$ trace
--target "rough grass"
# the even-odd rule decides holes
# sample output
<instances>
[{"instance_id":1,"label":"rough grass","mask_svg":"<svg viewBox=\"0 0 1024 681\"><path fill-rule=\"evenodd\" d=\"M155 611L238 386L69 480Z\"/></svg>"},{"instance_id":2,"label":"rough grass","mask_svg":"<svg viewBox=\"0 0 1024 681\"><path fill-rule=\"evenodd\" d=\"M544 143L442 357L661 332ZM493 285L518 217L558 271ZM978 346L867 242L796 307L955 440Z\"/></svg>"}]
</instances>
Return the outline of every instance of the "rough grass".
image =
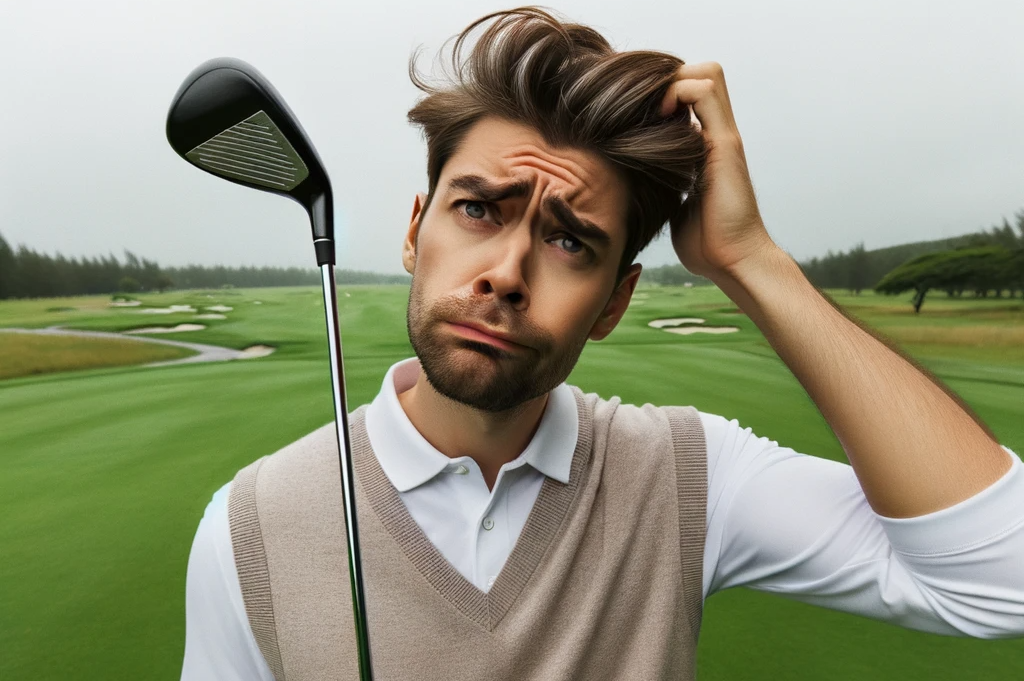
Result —
<instances>
[{"instance_id":1,"label":"rough grass","mask_svg":"<svg viewBox=\"0 0 1024 681\"><path fill-rule=\"evenodd\" d=\"M175 336L238 348L260 343L279 347L278 353L261 360L147 369L122 368L15 378L0 384L0 679L179 679L184 640L184 582L189 546L206 502L238 469L332 419L322 304L317 288L244 291L179 292L141 298L146 305L225 304L236 309L203 331ZM636 403L689 404L730 418L808 454L843 460L843 451L809 399L751 322L716 289L643 288L618 329L603 342L590 344L569 380L586 390ZM923 634L738 588L714 595L706 605L698 655L700 681L787 680L1018 681L1024 668L1024 641L976 641ZM1009 448L1024 453L1024 362L1005 346L932 345L912 347L912 354L961 395ZM406 287L342 287L339 300L350 408L372 399L389 364L412 354L405 333ZM835 298L868 324L967 329L989 314L984 324L1021 325L1020 306L1003 301L934 301L937 314L918 320L904 300L868 295ZM107 330L135 324L140 316L106 308L106 299L0 302L0 326L65 324ZM652 318L698 316L713 325L738 325L742 331L724 336L678 336L647 327ZM46 312L62 305L75 311Z\"/></svg>"},{"instance_id":2,"label":"rough grass","mask_svg":"<svg viewBox=\"0 0 1024 681\"><path fill-rule=\"evenodd\" d=\"M905 327L901 326L886 326L886 333L891 337L903 343L924 345L947 345L986 348L1024 348L1024 326L1009 326L986 324L977 324L966 327L930 326Z\"/></svg>"},{"instance_id":3,"label":"rough grass","mask_svg":"<svg viewBox=\"0 0 1024 681\"><path fill-rule=\"evenodd\" d=\"M976 366L980 363L1006 371L1019 379L1024 368L1024 299L988 299L938 297L916 315L901 296L883 296L867 293L857 296L835 291L834 299L848 311L925 363L953 359L963 359L967 363L954 373L961 373L969 366Z\"/></svg>"},{"instance_id":4,"label":"rough grass","mask_svg":"<svg viewBox=\"0 0 1024 681\"><path fill-rule=\"evenodd\" d=\"M74 370L141 364L182 358L196 354L186 349L140 341L92 338L83 338L0 332L0 379Z\"/></svg>"}]
</instances>

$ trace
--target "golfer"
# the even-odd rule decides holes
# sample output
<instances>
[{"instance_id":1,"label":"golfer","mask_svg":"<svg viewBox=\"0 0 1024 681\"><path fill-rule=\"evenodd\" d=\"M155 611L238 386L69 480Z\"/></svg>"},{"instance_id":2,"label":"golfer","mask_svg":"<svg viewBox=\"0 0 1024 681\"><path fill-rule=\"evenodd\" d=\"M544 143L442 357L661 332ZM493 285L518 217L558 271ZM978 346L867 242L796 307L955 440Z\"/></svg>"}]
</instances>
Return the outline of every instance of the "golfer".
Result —
<instances>
[{"instance_id":1,"label":"golfer","mask_svg":"<svg viewBox=\"0 0 1024 681\"><path fill-rule=\"evenodd\" d=\"M759 214L722 69L715 63L688 64L659 52L615 52L595 30L526 7L482 18L457 38L448 80L413 79L426 95L408 114L427 141L427 193L415 196L401 258L412 279L407 328L416 356L389 368L376 399L350 416L373 667L378 680L492 681L693 679L703 600L714 592L741 585L927 632L985 638L1024 636L1024 467L950 392L830 304L771 239ZM357 679L357 670L336 437L330 424L243 469L213 497L199 526L188 564L184 680ZM641 274L636 256L667 223L681 264L717 284L759 328L814 401L843 446L851 466L795 452L729 420L688 407L635 406L565 384L586 342L608 337L626 310ZM688 376L667 374L659 378L685 396Z\"/></svg>"}]
</instances>

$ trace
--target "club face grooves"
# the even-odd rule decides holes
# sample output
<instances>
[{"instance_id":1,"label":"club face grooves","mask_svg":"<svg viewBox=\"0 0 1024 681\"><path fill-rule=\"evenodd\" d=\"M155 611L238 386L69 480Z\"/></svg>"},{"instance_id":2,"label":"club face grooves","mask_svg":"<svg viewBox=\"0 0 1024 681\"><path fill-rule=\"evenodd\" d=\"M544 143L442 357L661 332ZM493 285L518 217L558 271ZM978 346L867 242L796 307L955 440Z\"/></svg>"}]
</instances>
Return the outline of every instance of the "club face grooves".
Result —
<instances>
[{"instance_id":1,"label":"club face grooves","mask_svg":"<svg viewBox=\"0 0 1024 681\"><path fill-rule=\"evenodd\" d=\"M268 189L289 192L309 176L309 170L292 145L265 111L261 110L200 144L185 154L187 159L213 174L262 186Z\"/></svg>"}]
</instances>

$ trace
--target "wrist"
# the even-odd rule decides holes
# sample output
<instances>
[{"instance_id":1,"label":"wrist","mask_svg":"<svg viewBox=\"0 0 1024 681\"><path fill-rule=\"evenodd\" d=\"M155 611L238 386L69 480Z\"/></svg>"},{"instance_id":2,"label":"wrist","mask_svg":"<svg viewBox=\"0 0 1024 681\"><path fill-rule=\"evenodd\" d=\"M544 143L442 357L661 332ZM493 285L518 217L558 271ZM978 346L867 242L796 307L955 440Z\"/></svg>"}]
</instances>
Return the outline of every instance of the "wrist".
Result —
<instances>
[{"instance_id":1,"label":"wrist","mask_svg":"<svg viewBox=\"0 0 1024 681\"><path fill-rule=\"evenodd\" d=\"M770 314L773 308L805 305L809 297L817 299L816 291L804 276L799 266L790 256L772 241L765 246L753 251L750 256L718 271L709 278L745 313L760 327Z\"/></svg>"},{"instance_id":2,"label":"wrist","mask_svg":"<svg viewBox=\"0 0 1024 681\"><path fill-rule=\"evenodd\" d=\"M747 248L747 254L743 257L713 270L707 277L721 288L740 286L745 289L756 289L778 280L780 276L790 276L793 270L799 271L799 267L792 258L774 243L768 236Z\"/></svg>"}]
</instances>

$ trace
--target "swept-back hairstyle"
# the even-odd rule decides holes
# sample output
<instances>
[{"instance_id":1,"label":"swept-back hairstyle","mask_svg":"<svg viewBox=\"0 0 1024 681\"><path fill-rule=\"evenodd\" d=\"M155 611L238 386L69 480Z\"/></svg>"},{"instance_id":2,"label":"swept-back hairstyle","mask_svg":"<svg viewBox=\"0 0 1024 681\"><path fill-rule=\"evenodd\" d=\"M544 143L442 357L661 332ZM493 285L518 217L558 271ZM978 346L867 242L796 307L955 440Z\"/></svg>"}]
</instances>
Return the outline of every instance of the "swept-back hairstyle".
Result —
<instances>
[{"instance_id":1,"label":"swept-back hairstyle","mask_svg":"<svg viewBox=\"0 0 1024 681\"><path fill-rule=\"evenodd\" d=\"M627 243L619 268L620 276L666 224L682 218L691 198L701 191L707 150L701 133L692 126L687 108L668 118L660 116L660 104L683 61L670 54L653 51L616 52L602 35L587 26L564 22L534 6L490 14L474 22L455 38L450 55L450 69L444 67L441 82L431 83L419 74L414 53L409 66L411 80L425 95L408 113L409 122L421 126L427 141L428 205L433 197L443 167L472 125L487 115L533 126L549 144L589 150L608 160L625 179L630 197L627 212ZM483 30L466 56L465 49L474 31Z\"/></svg>"}]
</instances>

